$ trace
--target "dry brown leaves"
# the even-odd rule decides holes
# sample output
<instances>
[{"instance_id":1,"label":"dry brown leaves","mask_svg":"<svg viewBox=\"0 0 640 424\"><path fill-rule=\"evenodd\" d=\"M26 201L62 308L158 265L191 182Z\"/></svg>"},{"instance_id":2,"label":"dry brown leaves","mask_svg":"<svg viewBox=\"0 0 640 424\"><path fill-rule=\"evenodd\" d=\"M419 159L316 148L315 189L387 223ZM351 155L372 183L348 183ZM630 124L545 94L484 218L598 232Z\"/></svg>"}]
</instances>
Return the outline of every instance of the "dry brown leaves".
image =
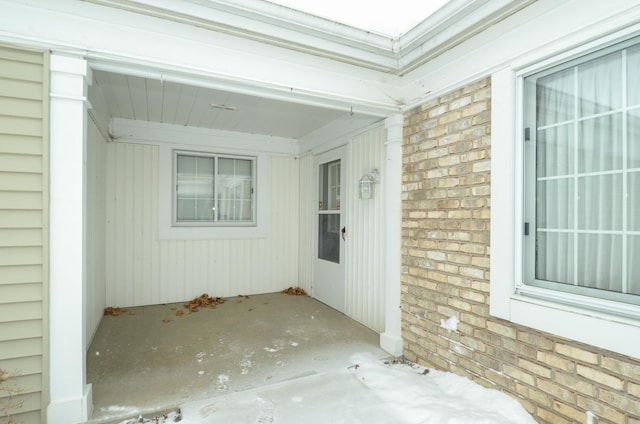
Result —
<instances>
[{"instance_id":1,"label":"dry brown leaves","mask_svg":"<svg viewBox=\"0 0 640 424\"><path fill-rule=\"evenodd\" d=\"M282 293L290 295L302 296L306 296L307 294L303 288L299 287L290 287L290 288L283 290Z\"/></svg>"},{"instance_id":2,"label":"dry brown leaves","mask_svg":"<svg viewBox=\"0 0 640 424\"><path fill-rule=\"evenodd\" d=\"M212 297L205 293L200 296L195 298L188 302L184 305L189 311L193 312L197 311L202 307L207 307L214 308L218 305L225 303L226 299L219 297Z\"/></svg>"},{"instance_id":3,"label":"dry brown leaves","mask_svg":"<svg viewBox=\"0 0 640 424\"><path fill-rule=\"evenodd\" d=\"M108 307L104 309L103 315L105 316L109 315L114 316L118 316L124 313L124 312L128 312L129 315L135 315L135 310L132 309L127 311L126 309L122 309L117 307Z\"/></svg>"},{"instance_id":4,"label":"dry brown leaves","mask_svg":"<svg viewBox=\"0 0 640 424\"><path fill-rule=\"evenodd\" d=\"M104 315L106 316L108 315L117 316L121 315L123 311L121 308L115 307L108 307L104 309Z\"/></svg>"}]
</instances>

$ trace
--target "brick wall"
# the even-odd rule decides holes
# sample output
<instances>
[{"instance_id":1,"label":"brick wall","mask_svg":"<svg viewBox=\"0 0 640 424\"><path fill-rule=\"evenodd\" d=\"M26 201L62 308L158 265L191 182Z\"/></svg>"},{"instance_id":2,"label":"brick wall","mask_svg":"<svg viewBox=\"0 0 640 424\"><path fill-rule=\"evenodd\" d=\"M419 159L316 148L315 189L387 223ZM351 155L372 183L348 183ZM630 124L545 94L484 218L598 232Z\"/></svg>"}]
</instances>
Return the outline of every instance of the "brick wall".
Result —
<instances>
[{"instance_id":1,"label":"brick wall","mask_svg":"<svg viewBox=\"0 0 640 424\"><path fill-rule=\"evenodd\" d=\"M402 332L406 357L421 364L466 376L485 386L502 390L516 398L540 423L585 423L587 410L597 414L600 423L640 424L640 361L496 319L489 316L490 252L490 159L491 155L490 82L487 78L440 97L412 111L405 117L403 151L402 268ZM441 321L455 315L459 319L458 332L450 332L441 326Z\"/></svg>"}]
</instances>

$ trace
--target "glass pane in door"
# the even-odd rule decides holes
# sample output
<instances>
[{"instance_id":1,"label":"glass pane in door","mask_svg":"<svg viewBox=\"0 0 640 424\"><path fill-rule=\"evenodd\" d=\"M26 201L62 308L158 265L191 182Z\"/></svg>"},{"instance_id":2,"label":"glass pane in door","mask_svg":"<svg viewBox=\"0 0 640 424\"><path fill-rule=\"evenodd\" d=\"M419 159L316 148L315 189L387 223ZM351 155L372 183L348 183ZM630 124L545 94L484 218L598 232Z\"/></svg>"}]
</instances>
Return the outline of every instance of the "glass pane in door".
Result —
<instances>
[{"instance_id":1,"label":"glass pane in door","mask_svg":"<svg viewBox=\"0 0 640 424\"><path fill-rule=\"evenodd\" d=\"M318 258L340 264L340 203L341 183L340 179L341 171L341 164L340 160L337 160L320 165L319 170L319 194L318 217Z\"/></svg>"},{"instance_id":2,"label":"glass pane in door","mask_svg":"<svg viewBox=\"0 0 640 424\"><path fill-rule=\"evenodd\" d=\"M319 239L318 250L318 258L337 263L339 263L340 245L340 235L339 224L340 216L336 214L319 214L319 228L318 241Z\"/></svg>"}]
</instances>

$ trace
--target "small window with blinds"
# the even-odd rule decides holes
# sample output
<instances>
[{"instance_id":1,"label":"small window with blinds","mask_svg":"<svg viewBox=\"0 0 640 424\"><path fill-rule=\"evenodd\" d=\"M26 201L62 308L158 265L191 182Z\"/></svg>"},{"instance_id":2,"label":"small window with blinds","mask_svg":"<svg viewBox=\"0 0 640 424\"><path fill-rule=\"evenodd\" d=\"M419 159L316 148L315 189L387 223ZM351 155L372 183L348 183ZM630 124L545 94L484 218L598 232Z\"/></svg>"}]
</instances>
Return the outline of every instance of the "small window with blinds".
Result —
<instances>
[{"instance_id":1,"label":"small window with blinds","mask_svg":"<svg viewBox=\"0 0 640 424\"><path fill-rule=\"evenodd\" d=\"M640 40L634 39L525 77L524 82L524 179L525 183L524 228L524 284L530 286L597 299L640 305Z\"/></svg>"},{"instance_id":2,"label":"small window with blinds","mask_svg":"<svg viewBox=\"0 0 640 424\"><path fill-rule=\"evenodd\" d=\"M256 157L232 156L176 151L174 157L175 178L174 183L174 226L254 226L256 221L255 192L255 179Z\"/></svg>"}]
</instances>

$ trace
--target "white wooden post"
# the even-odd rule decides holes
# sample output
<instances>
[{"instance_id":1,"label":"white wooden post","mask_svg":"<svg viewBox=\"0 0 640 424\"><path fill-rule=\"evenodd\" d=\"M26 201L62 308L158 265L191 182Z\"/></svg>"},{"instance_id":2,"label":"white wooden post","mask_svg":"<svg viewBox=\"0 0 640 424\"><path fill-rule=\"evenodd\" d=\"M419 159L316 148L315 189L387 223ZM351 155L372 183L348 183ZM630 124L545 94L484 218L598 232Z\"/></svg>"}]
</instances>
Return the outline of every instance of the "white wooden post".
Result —
<instances>
[{"instance_id":1,"label":"white wooden post","mask_svg":"<svg viewBox=\"0 0 640 424\"><path fill-rule=\"evenodd\" d=\"M84 209L86 180L85 163L86 115L86 88L87 62L81 58L51 54L50 110L50 266L49 299L49 403L47 413L48 423L76 423L88 420L92 405L91 386L86 385L85 326L85 236L86 218Z\"/></svg>"},{"instance_id":2,"label":"white wooden post","mask_svg":"<svg viewBox=\"0 0 640 424\"><path fill-rule=\"evenodd\" d=\"M380 347L395 356L402 356L403 346L401 334L400 285L401 262L400 258L401 236L401 199L402 169L402 144L403 114L397 114L385 120L385 127L387 131L386 152L386 176L384 181L386 194L386 223L385 227L386 253L385 290L385 330L380 336Z\"/></svg>"}]
</instances>

